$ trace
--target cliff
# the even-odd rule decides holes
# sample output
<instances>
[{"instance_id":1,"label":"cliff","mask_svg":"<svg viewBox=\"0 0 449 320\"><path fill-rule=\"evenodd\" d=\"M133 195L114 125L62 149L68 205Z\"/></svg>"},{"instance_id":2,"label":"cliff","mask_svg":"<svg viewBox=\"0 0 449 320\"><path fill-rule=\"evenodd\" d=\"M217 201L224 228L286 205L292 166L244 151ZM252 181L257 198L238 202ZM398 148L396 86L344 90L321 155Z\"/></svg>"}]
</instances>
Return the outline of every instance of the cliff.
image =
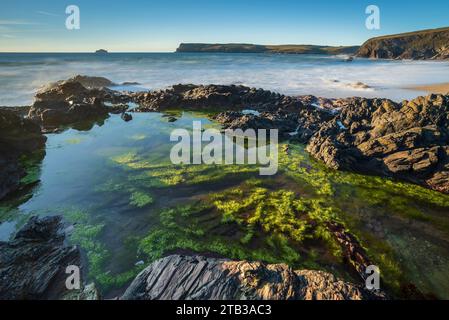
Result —
<instances>
[{"instance_id":1,"label":"cliff","mask_svg":"<svg viewBox=\"0 0 449 320\"><path fill-rule=\"evenodd\" d=\"M359 46L341 46L337 47L329 46L303 45L266 45L244 44L215 44L193 43L182 43L175 52L194 52L217 53L272 53L295 54L354 54L358 50Z\"/></svg>"},{"instance_id":2,"label":"cliff","mask_svg":"<svg viewBox=\"0 0 449 320\"><path fill-rule=\"evenodd\" d=\"M437 60L449 59L449 27L444 28L427 30L373 38L364 43L357 53L357 56L362 57L380 59L405 59L422 60L426 59Z\"/></svg>"}]
</instances>

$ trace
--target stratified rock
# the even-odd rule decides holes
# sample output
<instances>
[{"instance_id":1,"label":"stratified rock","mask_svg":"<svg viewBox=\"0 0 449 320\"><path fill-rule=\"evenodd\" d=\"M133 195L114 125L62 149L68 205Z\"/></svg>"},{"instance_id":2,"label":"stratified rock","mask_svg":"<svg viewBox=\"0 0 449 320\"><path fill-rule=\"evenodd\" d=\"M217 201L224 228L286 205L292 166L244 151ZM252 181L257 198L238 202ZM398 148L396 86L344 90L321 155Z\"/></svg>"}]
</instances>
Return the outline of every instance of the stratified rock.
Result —
<instances>
[{"instance_id":1,"label":"stratified rock","mask_svg":"<svg viewBox=\"0 0 449 320\"><path fill-rule=\"evenodd\" d=\"M125 300L261 300L355 300L368 299L370 295L357 286L337 279L332 275L324 272L303 270L295 271L283 264L275 265L268 265L259 262L233 261L222 259L215 259L196 256L187 256L173 255L157 261L152 264L138 275L122 297Z\"/></svg>"},{"instance_id":2,"label":"stratified rock","mask_svg":"<svg viewBox=\"0 0 449 320\"><path fill-rule=\"evenodd\" d=\"M442 192L449 193L449 152L449 96L439 95L430 95L399 103L395 103L389 100L356 98L348 99L337 116L323 125L321 129L313 135L308 144L307 149L315 158L322 161L331 168L392 177L418 184Z\"/></svg>"},{"instance_id":3,"label":"stratified rock","mask_svg":"<svg viewBox=\"0 0 449 320\"><path fill-rule=\"evenodd\" d=\"M43 150L45 146L46 138L41 132L39 125L31 121L20 116L17 112L5 109L0 109L0 199L4 198L5 196L18 189L20 185L20 180L25 176L26 171L20 163L20 158L25 155L28 155L36 151Z\"/></svg>"},{"instance_id":4,"label":"stratified rock","mask_svg":"<svg viewBox=\"0 0 449 320\"><path fill-rule=\"evenodd\" d=\"M0 242L0 300L60 299L70 293L65 286L65 281L68 276L65 272L67 266L73 265L80 266L80 250L76 247L68 247L64 245L65 236L62 230L61 217L49 217L43 218L33 217L17 234L11 242Z\"/></svg>"},{"instance_id":5,"label":"stratified rock","mask_svg":"<svg viewBox=\"0 0 449 320\"><path fill-rule=\"evenodd\" d=\"M436 60L449 59L449 28L440 28L442 29L426 30L388 36L384 36L371 39L364 43L357 53L359 57L382 59L412 59L416 60L431 59Z\"/></svg>"}]
</instances>

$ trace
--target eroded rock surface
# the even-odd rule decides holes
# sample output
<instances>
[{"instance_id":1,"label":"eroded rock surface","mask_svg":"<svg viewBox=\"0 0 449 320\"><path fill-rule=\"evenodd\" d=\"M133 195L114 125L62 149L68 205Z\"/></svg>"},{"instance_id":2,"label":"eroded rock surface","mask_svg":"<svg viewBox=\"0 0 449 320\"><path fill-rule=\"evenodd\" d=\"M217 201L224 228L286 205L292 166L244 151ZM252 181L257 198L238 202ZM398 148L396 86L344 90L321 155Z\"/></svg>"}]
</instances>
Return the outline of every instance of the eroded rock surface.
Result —
<instances>
[{"instance_id":1,"label":"eroded rock surface","mask_svg":"<svg viewBox=\"0 0 449 320\"><path fill-rule=\"evenodd\" d=\"M135 111L159 111L172 108L224 111L213 118L229 129L278 129L281 137L291 139L308 144L307 149L313 157L323 162L330 168L391 177L418 184L440 192L449 193L449 95L432 95L398 103L385 99L350 98L346 99L325 99L312 96L289 97L268 91L241 86L216 86L177 85L166 90L135 94L132 98L141 106ZM255 112L248 113L242 112L248 109Z\"/></svg>"},{"instance_id":2,"label":"eroded rock surface","mask_svg":"<svg viewBox=\"0 0 449 320\"><path fill-rule=\"evenodd\" d=\"M81 76L77 76L73 78L65 81L61 81L44 88L35 95L35 100L29 112L28 117L37 122L46 130L54 130L64 126L70 125L82 122L101 120L107 118L110 112L114 112L112 105L108 107L105 103L118 104L129 101L128 97L115 91L106 88L103 86L114 84L105 78Z\"/></svg>"},{"instance_id":3,"label":"eroded rock surface","mask_svg":"<svg viewBox=\"0 0 449 320\"><path fill-rule=\"evenodd\" d=\"M333 120L325 123L319 131L315 133L309 142L307 149L314 157L322 161L329 167L339 169L379 175L397 178L421 185L445 193L449 193L449 96L439 95L430 95L399 103L395 103L389 100L381 99L368 99L358 98L348 99L347 103Z\"/></svg>"},{"instance_id":4,"label":"eroded rock surface","mask_svg":"<svg viewBox=\"0 0 449 320\"><path fill-rule=\"evenodd\" d=\"M81 257L78 247L64 245L65 236L60 216L42 218L34 217L20 230L11 242L0 242L0 299L13 300L62 299L65 295L70 293L65 287L65 281L68 276L65 272L67 266L72 265L81 266Z\"/></svg>"},{"instance_id":5,"label":"eroded rock surface","mask_svg":"<svg viewBox=\"0 0 449 320\"><path fill-rule=\"evenodd\" d=\"M86 88L81 82L102 82L98 79L74 78L57 85L36 95L36 100L29 113L30 118L36 120L48 129L86 120L107 117L109 113L121 113L125 121L133 118L127 112L137 112L162 111L172 109L197 110L221 112L213 117L227 129L278 129L281 138L308 144L307 149L311 155L331 168L396 178L424 186L437 191L449 193L449 112L448 108L449 95L432 95L398 103L385 99L350 98L346 99L327 99L310 96L291 97L265 90L233 85L176 85L165 90L134 93L124 92L120 93L103 88ZM128 102L136 103L132 110L128 110ZM115 108L107 107L104 103L113 104Z\"/></svg>"},{"instance_id":6,"label":"eroded rock surface","mask_svg":"<svg viewBox=\"0 0 449 320\"><path fill-rule=\"evenodd\" d=\"M438 60L449 59L449 28L439 28L441 29L426 30L395 35L373 38L364 43L358 51L357 55L361 57L384 59L407 59L422 60L427 59Z\"/></svg>"},{"instance_id":7,"label":"eroded rock surface","mask_svg":"<svg viewBox=\"0 0 449 320\"><path fill-rule=\"evenodd\" d=\"M324 272L304 270L296 271L283 264L275 265L268 265L258 262L236 261L208 258L197 256L186 256L174 255L162 259L155 262L138 275L122 297L122 299L141 300L185 300L256 300L260 299L269 300L358 300L371 298L370 294L357 286L337 279L332 275Z\"/></svg>"}]
</instances>

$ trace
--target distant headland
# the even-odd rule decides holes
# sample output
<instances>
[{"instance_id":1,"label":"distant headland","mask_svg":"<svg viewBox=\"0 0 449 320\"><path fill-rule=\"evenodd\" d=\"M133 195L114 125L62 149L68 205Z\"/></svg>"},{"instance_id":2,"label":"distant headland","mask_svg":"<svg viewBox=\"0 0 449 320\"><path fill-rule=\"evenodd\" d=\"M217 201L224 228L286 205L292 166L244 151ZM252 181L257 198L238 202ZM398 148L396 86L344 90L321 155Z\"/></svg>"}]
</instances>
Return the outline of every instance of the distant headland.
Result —
<instances>
[{"instance_id":1,"label":"distant headland","mask_svg":"<svg viewBox=\"0 0 449 320\"><path fill-rule=\"evenodd\" d=\"M436 29L424 30L400 34L383 36L370 39L361 46L332 46L310 45L264 45L237 43L219 44L195 43L181 43L175 52L214 53L260 53L283 54L319 54L336 55L341 54L352 55L365 58L378 59L394 59L399 60L403 59L420 60L444 60L449 59L449 27Z\"/></svg>"},{"instance_id":2,"label":"distant headland","mask_svg":"<svg viewBox=\"0 0 449 320\"><path fill-rule=\"evenodd\" d=\"M355 54L359 48L359 46L330 46L308 45L268 45L246 44L216 44L194 43L181 43L175 52L194 52L217 53L221 52L226 53L267 53L298 54Z\"/></svg>"},{"instance_id":3,"label":"distant headland","mask_svg":"<svg viewBox=\"0 0 449 320\"><path fill-rule=\"evenodd\" d=\"M100 50L96 50L95 53L98 54L106 54L109 52L107 50L103 49L98 49Z\"/></svg>"}]
</instances>

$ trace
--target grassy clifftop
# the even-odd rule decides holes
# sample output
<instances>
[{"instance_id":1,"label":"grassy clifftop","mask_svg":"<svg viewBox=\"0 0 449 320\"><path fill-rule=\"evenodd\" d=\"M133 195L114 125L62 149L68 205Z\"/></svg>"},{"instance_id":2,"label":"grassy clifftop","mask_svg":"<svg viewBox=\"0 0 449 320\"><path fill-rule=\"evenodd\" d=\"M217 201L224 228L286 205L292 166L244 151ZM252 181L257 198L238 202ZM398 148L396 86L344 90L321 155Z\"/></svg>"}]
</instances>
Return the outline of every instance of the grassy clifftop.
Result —
<instances>
[{"instance_id":1,"label":"grassy clifftop","mask_svg":"<svg viewBox=\"0 0 449 320\"><path fill-rule=\"evenodd\" d=\"M221 52L226 53L271 53L294 54L354 54L359 47L357 46L341 46L337 47L329 46L303 45L266 45L244 44L216 44L194 43L182 43L176 51L177 52L202 52L217 53Z\"/></svg>"},{"instance_id":2,"label":"grassy clifftop","mask_svg":"<svg viewBox=\"0 0 449 320\"><path fill-rule=\"evenodd\" d=\"M436 29L426 30L373 38L364 43L358 51L357 56L361 57L381 59L407 59L422 60L427 59L438 60L449 59L449 27Z\"/></svg>"}]
</instances>

